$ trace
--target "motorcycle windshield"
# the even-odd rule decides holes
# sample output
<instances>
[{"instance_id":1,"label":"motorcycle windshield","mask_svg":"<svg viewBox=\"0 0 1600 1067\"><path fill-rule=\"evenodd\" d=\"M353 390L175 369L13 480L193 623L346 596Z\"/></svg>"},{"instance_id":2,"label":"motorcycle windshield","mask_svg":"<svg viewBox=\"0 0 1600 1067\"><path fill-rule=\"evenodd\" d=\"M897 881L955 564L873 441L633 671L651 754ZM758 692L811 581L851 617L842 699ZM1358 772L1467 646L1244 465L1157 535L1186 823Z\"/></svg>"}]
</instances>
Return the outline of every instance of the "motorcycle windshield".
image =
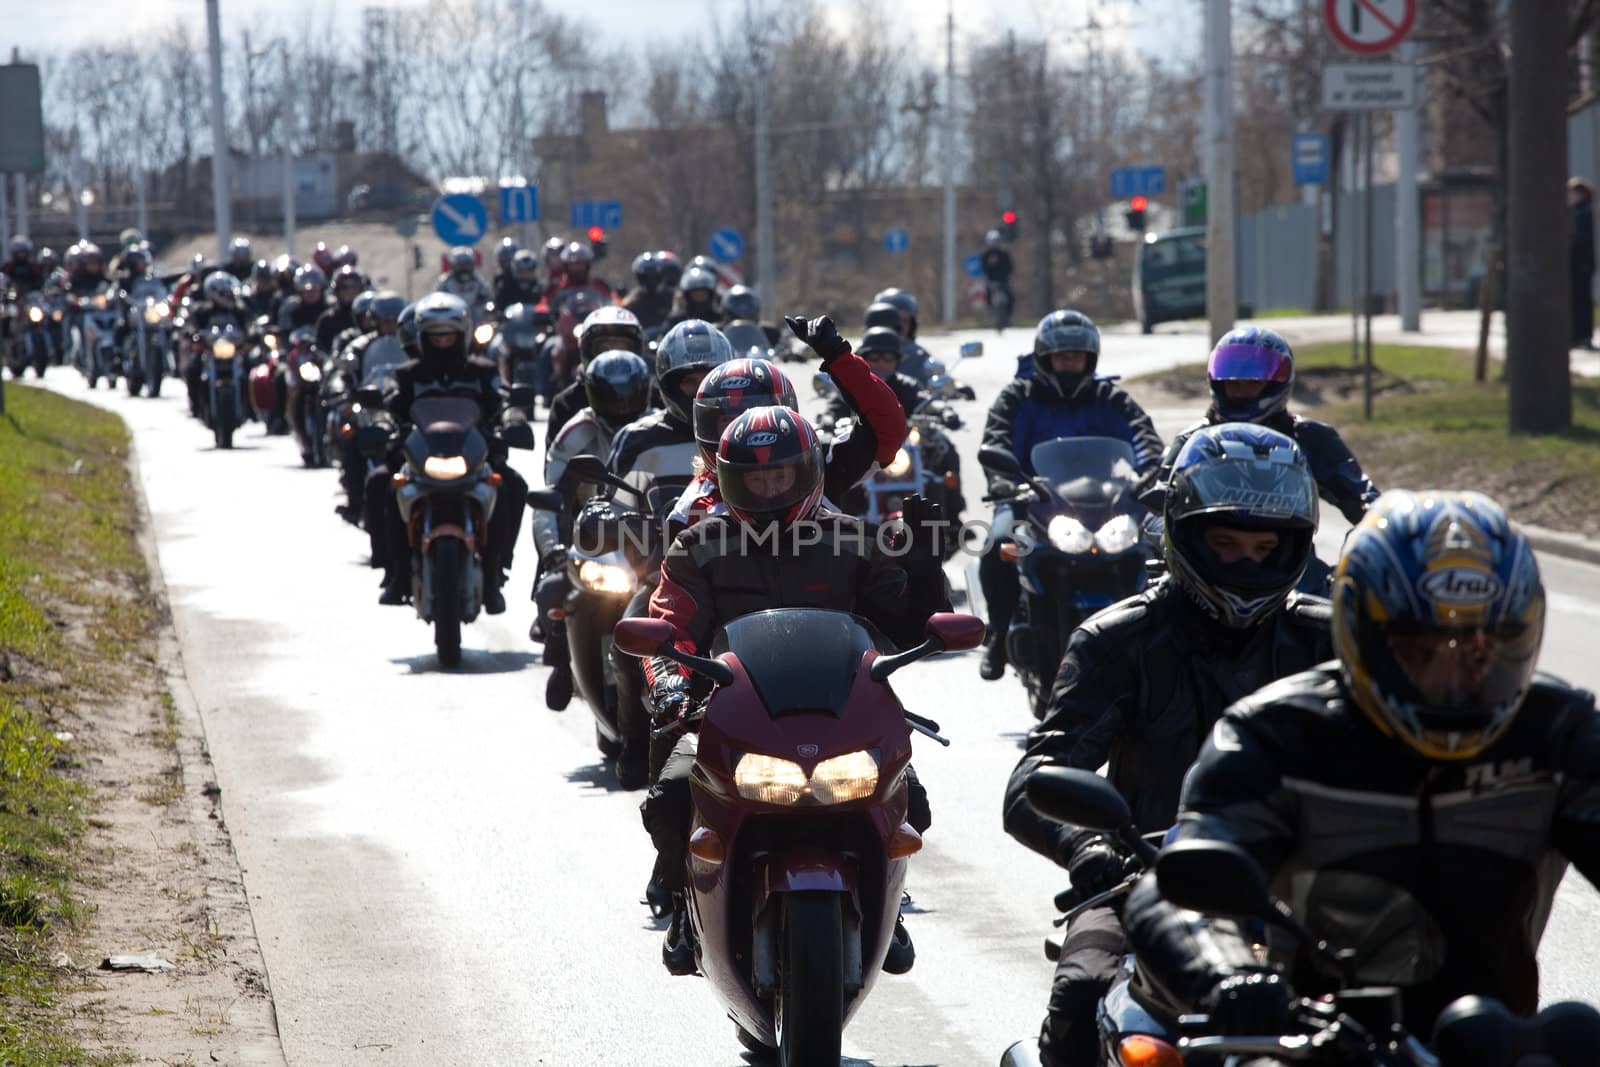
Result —
<instances>
[{"instance_id":1,"label":"motorcycle windshield","mask_svg":"<svg viewBox=\"0 0 1600 1067\"><path fill-rule=\"evenodd\" d=\"M765 331L756 323L742 322L723 327L723 331L737 357L770 358L770 344Z\"/></svg>"},{"instance_id":2,"label":"motorcycle windshield","mask_svg":"<svg viewBox=\"0 0 1600 1067\"><path fill-rule=\"evenodd\" d=\"M688 477L662 476L652 480L646 492L646 503L648 512L653 516L662 517L669 513L674 507L691 481Z\"/></svg>"},{"instance_id":3,"label":"motorcycle windshield","mask_svg":"<svg viewBox=\"0 0 1600 1067\"><path fill-rule=\"evenodd\" d=\"M846 612L808 608L782 608L747 614L729 622L713 644L713 654L731 650L737 657L772 717L791 713L826 712L837 715L848 698L865 652L874 647L874 637L860 619Z\"/></svg>"},{"instance_id":4,"label":"motorcycle windshield","mask_svg":"<svg viewBox=\"0 0 1600 1067\"><path fill-rule=\"evenodd\" d=\"M467 398L443 396L416 398L411 407L412 422L417 426L429 428L432 433L434 427L453 427L463 429L474 426L479 422L480 410L476 402Z\"/></svg>"},{"instance_id":5,"label":"motorcycle windshield","mask_svg":"<svg viewBox=\"0 0 1600 1067\"><path fill-rule=\"evenodd\" d=\"M1130 487L1137 477L1134 454L1131 445L1119 439L1102 437L1059 438L1036 445L1029 456L1036 475L1050 485L1053 492L1064 500L1077 504L1112 501Z\"/></svg>"},{"instance_id":6,"label":"motorcycle windshield","mask_svg":"<svg viewBox=\"0 0 1600 1067\"><path fill-rule=\"evenodd\" d=\"M390 377L393 368L405 362L407 358L403 349L396 338L385 336L373 340L367 347L363 355L363 386L375 386Z\"/></svg>"}]
</instances>

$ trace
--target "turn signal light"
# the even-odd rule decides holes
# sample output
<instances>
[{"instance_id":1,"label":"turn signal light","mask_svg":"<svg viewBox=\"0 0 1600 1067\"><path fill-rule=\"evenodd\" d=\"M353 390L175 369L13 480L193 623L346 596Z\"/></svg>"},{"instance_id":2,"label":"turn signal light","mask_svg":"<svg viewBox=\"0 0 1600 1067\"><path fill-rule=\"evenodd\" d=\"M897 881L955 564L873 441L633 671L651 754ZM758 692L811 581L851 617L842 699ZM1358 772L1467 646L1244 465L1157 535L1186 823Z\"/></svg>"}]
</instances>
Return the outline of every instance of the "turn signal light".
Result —
<instances>
[{"instance_id":1,"label":"turn signal light","mask_svg":"<svg viewBox=\"0 0 1600 1067\"><path fill-rule=\"evenodd\" d=\"M489 485L497 488L503 483L502 475L498 472L491 472L486 480Z\"/></svg>"},{"instance_id":2,"label":"turn signal light","mask_svg":"<svg viewBox=\"0 0 1600 1067\"><path fill-rule=\"evenodd\" d=\"M1135 1034L1124 1037L1119 1043L1117 1053L1119 1063L1124 1067L1183 1067L1183 1058L1174 1046L1156 1037L1142 1034Z\"/></svg>"},{"instance_id":3,"label":"turn signal light","mask_svg":"<svg viewBox=\"0 0 1600 1067\"><path fill-rule=\"evenodd\" d=\"M1001 544L999 552L1000 558L1004 561L1009 563L1017 560L1019 556L1018 548L1015 543L1008 542Z\"/></svg>"},{"instance_id":4,"label":"turn signal light","mask_svg":"<svg viewBox=\"0 0 1600 1067\"><path fill-rule=\"evenodd\" d=\"M907 823L902 823L892 836L888 844L887 852L890 859L902 859L914 854L922 849L923 841L921 835Z\"/></svg>"},{"instance_id":5,"label":"turn signal light","mask_svg":"<svg viewBox=\"0 0 1600 1067\"><path fill-rule=\"evenodd\" d=\"M693 831L688 845L690 854L707 863L720 864L725 860L725 849L721 838L709 828L703 826Z\"/></svg>"},{"instance_id":6,"label":"turn signal light","mask_svg":"<svg viewBox=\"0 0 1600 1067\"><path fill-rule=\"evenodd\" d=\"M547 618L555 621L563 621L566 617L566 613L563 608L558 607L547 610Z\"/></svg>"},{"instance_id":7,"label":"turn signal light","mask_svg":"<svg viewBox=\"0 0 1600 1067\"><path fill-rule=\"evenodd\" d=\"M392 475L391 480L392 486L397 489L402 487L408 483L408 476L403 472L398 472Z\"/></svg>"},{"instance_id":8,"label":"turn signal light","mask_svg":"<svg viewBox=\"0 0 1600 1067\"><path fill-rule=\"evenodd\" d=\"M354 427L349 423L345 423L340 425L339 435L344 440L352 439L355 435Z\"/></svg>"},{"instance_id":9,"label":"turn signal light","mask_svg":"<svg viewBox=\"0 0 1600 1067\"><path fill-rule=\"evenodd\" d=\"M944 473L943 482L945 488L953 490L959 486L959 477L954 471Z\"/></svg>"}]
</instances>

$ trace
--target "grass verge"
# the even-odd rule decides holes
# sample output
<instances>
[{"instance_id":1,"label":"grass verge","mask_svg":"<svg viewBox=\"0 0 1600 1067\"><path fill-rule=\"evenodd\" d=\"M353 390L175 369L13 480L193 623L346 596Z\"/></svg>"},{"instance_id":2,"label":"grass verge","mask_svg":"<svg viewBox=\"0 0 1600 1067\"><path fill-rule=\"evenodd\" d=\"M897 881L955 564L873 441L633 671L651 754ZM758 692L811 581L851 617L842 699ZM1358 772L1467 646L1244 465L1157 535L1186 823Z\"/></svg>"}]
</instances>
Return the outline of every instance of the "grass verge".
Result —
<instances>
[{"instance_id":1,"label":"grass verge","mask_svg":"<svg viewBox=\"0 0 1600 1067\"><path fill-rule=\"evenodd\" d=\"M60 998L78 979L52 962L84 920L73 895L79 867L75 847L92 803L89 789L74 778L71 736L63 732L60 717L85 703L111 696L129 657L147 656L145 638L155 623L145 598L126 591L148 589L148 575L134 536L136 517L126 466L128 435L119 418L38 389L9 384L6 414L0 416L0 682L0 880L0 1062L35 1065L110 1064L121 1060L87 1054L66 1035Z\"/></svg>"},{"instance_id":2,"label":"grass verge","mask_svg":"<svg viewBox=\"0 0 1600 1067\"><path fill-rule=\"evenodd\" d=\"M1564 434L1535 437L1508 433L1507 388L1503 381L1472 382L1472 353L1425 346L1375 345L1373 419L1363 419L1361 366L1352 366L1347 341L1305 346L1296 352L1295 408L1336 426L1379 487L1478 489L1503 503L1520 521L1600 537L1600 386L1577 380L1573 386L1573 427ZM1142 386L1203 405L1208 399L1204 367L1196 363L1131 382L1137 398Z\"/></svg>"}]
</instances>

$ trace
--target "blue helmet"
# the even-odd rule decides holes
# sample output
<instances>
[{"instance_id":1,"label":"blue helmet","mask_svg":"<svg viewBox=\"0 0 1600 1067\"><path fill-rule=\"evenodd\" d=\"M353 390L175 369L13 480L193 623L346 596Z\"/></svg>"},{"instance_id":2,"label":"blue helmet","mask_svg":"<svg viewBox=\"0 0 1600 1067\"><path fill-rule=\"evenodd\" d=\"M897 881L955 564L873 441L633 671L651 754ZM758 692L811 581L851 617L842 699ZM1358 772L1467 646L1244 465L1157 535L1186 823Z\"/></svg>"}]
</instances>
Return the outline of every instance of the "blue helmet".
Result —
<instances>
[{"instance_id":1,"label":"blue helmet","mask_svg":"<svg viewBox=\"0 0 1600 1067\"><path fill-rule=\"evenodd\" d=\"M1213 408L1220 420L1234 422L1261 422L1286 409L1293 385L1294 359L1291 347L1282 336L1272 330L1251 326L1232 330L1219 339L1208 360L1207 374L1213 399ZM1229 398L1227 382L1260 383L1262 387L1256 395Z\"/></svg>"},{"instance_id":2,"label":"blue helmet","mask_svg":"<svg viewBox=\"0 0 1600 1067\"><path fill-rule=\"evenodd\" d=\"M1229 628L1247 628L1257 624L1281 607L1309 564L1318 517L1317 486L1304 453L1292 438L1261 426L1231 423L1201 428L1186 442L1176 459L1164 507L1164 555L1174 580L1201 610ZM1277 544L1263 560L1247 558L1225 563L1206 536L1206 529L1219 526L1241 531L1277 533Z\"/></svg>"},{"instance_id":3,"label":"blue helmet","mask_svg":"<svg viewBox=\"0 0 1600 1067\"><path fill-rule=\"evenodd\" d=\"M1509 726L1529 689L1542 641L1546 600L1533 551L1524 535L1494 500L1476 492L1396 491L1383 493L1352 532L1336 573L1332 597L1332 635L1352 702L1384 732L1431 760L1471 759L1491 745Z\"/></svg>"}]
</instances>

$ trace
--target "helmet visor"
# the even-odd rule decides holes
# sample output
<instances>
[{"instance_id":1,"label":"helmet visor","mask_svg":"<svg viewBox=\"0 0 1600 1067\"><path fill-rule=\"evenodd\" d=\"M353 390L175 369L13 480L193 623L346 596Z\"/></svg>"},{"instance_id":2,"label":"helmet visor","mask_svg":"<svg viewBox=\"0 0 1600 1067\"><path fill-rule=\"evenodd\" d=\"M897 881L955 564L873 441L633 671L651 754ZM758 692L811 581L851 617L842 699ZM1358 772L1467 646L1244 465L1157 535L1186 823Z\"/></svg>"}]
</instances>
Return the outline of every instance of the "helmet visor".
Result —
<instances>
[{"instance_id":1,"label":"helmet visor","mask_svg":"<svg viewBox=\"0 0 1600 1067\"><path fill-rule=\"evenodd\" d=\"M1289 382L1292 372L1292 365L1288 357L1271 349L1255 345L1225 345L1214 350L1208 360L1208 378L1213 381L1229 381L1234 380L1272 382Z\"/></svg>"},{"instance_id":2,"label":"helmet visor","mask_svg":"<svg viewBox=\"0 0 1600 1067\"><path fill-rule=\"evenodd\" d=\"M693 402L692 417L694 432L697 442L708 449L715 451L726 427L744 411L759 407L778 406L792 406L786 397L779 397L767 390L753 390L737 394L706 397L697 396Z\"/></svg>"},{"instance_id":3,"label":"helmet visor","mask_svg":"<svg viewBox=\"0 0 1600 1067\"><path fill-rule=\"evenodd\" d=\"M769 513L786 511L803 501L816 491L822 477L819 449L809 449L802 453L771 464L738 464L719 461L718 480L724 500L730 507L746 513Z\"/></svg>"},{"instance_id":4,"label":"helmet visor","mask_svg":"<svg viewBox=\"0 0 1600 1067\"><path fill-rule=\"evenodd\" d=\"M1447 628L1390 628L1387 634L1389 652L1419 700L1418 717L1424 728L1444 732L1484 726L1496 710L1514 701L1529 679L1540 644L1541 628L1525 622L1489 627Z\"/></svg>"}]
</instances>

